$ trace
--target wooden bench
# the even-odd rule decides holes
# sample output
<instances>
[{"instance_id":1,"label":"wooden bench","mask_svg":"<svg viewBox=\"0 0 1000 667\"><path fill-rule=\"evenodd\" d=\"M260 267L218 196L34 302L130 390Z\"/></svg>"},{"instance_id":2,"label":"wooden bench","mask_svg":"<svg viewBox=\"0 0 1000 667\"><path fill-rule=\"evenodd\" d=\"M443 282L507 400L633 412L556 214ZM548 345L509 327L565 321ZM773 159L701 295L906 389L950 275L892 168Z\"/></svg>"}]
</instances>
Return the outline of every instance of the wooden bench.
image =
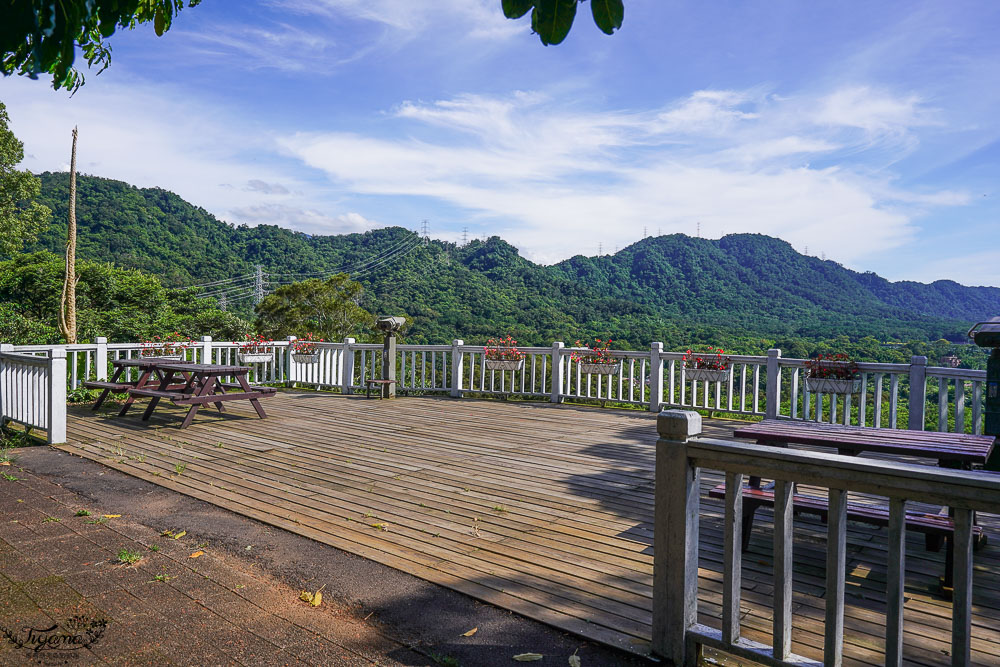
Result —
<instances>
[{"instance_id":1,"label":"wooden bench","mask_svg":"<svg viewBox=\"0 0 1000 667\"><path fill-rule=\"evenodd\" d=\"M255 386L251 385L250 390L264 394L274 394L278 391L275 387L261 386ZM236 383L217 383L216 386L220 386L227 390L240 391L240 392L244 391L243 387Z\"/></svg>"},{"instance_id":2,"label":"wooden bench","mask_svg":"<svg viewBox=\"0 0 1000 667\"><path fill-rule=\"evenodd\" d=\"M377 379L367 379L366 382L366 398L370 398L370 394L372 389L374 385L385 386L397 383L397 380ZM381 396L381 390L379 394Z\"/></svg>"},{"instance_id":3,"label":"wooden bench","mask_svg":"<svg viewBox=\"0 0 1000 667\"><path fill-rule=\"evenodd\" d=\"M939 551L945 539L951 537L954 532L954 521L947 515L906 511L906 528L924 534L926 547L930 551ZM750 486L743 486L742 550L747 552L756 510L763 506L774 507L774 493L772 487L757 488ZM847 503L847 520L885 527L889 525L889 511L885 508L854 503ZM794 494L793 507L796 514L818 515L825 524L828 516L828 499L814 496ZM973 529L974 547L977 551L986 545L987 539L981 526L975 525ZM710 491L709 496L716 499L725 499L725 484L720 484Z\"/></svg>"},{"instance_id":4,"label":"wooden bench","mask_svg":"<svg viewBox=\"0 0 1000 667\"><path fill-rule=\"evenodd\" d=\"M186 398L190 396L182 392L144 388L129 388L130 395L147 397L164 398L175 402Z\"/></svg>"},{"instance_id":5,"label":"wooden bench","mask_svg":"<svg viewBox=\"0 0 1000 667\"><path fill-rule=\"evenodd\" d=\"M134 383L128 382L92 381L91 381L86 381L82 383L84 387L91 389L106 389L119 392L123 392L134 387Z\"/></svg>"}]
</instances>

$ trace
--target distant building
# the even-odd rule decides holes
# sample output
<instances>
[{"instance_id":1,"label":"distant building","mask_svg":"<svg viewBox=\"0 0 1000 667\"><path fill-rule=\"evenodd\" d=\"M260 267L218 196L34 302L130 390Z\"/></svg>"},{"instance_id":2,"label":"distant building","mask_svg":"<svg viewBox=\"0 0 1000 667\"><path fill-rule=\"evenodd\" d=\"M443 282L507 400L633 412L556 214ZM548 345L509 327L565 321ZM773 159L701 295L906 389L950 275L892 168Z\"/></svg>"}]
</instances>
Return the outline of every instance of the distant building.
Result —
<instances>
[{"instance_id":1,"label":"distant building","mask_svg":"<svg viewBox=\"0 0 1000 667\"><path fill-rule=\"evenodd\" d=\"M956 368L960 365L960 361L959 357L952 353L950 353L940 358L940 365L947 367Z\"/></svg>"}]
</instances>

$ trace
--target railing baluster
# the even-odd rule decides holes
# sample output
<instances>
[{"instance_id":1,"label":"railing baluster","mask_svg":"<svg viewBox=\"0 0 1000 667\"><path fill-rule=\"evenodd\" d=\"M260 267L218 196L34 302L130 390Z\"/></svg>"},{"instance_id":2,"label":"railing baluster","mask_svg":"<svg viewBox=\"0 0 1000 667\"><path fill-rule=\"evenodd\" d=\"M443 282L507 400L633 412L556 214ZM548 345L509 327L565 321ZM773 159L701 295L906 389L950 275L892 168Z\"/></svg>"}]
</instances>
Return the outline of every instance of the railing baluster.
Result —
<instances>
[{"instance_id":1,"label":"railing baluster","mask_svg":"<svg viewBox=\"0 0 1000 667\"><path fill-rule=\"evenodd\" d=\"M774 490L774 533L773 537L774 589L773 618L773 657L778 660L784 660L791 654L793 575L793 496L794 484L783 480L776 480Z\"/></svg>"},{"instance_id":2,"label":"railing baluster","mask_svg":"<svg viewBox=\"0 0 1000 667\"><path fill-rule=\"evenodd\" d=\"M830 488L828 496L828 528L826 574L826 604L824 654L824 664L828 667L840 667L843 661L844 600L846 567L846 506L847 494L845 490Z\"/></svg>"},{"instance_id":3,"label":"railing baluster","mask_svg":"<svg viewBox=\"0 0 1000 667\"><path fill-rule=\"evenodd\" d=\"M955 425L954 432L959 433L964 433L965 429L965 381L960 378L955 378Z\"/></svg>"},{"instance_id":4,"label":"railing baluster","mask_svg":"<svg viewBox=\"0 0 1000 667\"><path fill-rule=\"evenodd\" d=\"M743 474L730 472L726 474L724 534L723 608L722 629L723 641L732 644L738 641L740 634L740 611L742 556L742 500Z\"/></svg>"},{"instance_id":5,"label":"railing baluster","mask_svg":"<svg viewBox=\"0 0 1000 667\"><path fill-rule=\"evenodd\" d=\"M973 384L972 424L972 431L974 435L982 435L982 382L974 379Z\"/></svg>"},{"instance_id":6,"label":"railing baluster","mask_svg":"<svg viewBox=\"0 0 1000 667\"><path fill-rule=\"evenodd\" d=\"M859 398L858 421L858 425L862 427L866 426L867 422L867 399L868 377L868 373L861 373L861 392Z\"/></svg>"},{"instance_id":7,"label":"railing baluster","mask_svg":"<svg viewBox=\"0 0 1000 667\"><path fill-rule=\"evenodd\" d=\"M753 402L753 413L759 413L759 388L760 364L755 364L753 372L753 388L752 392Z\"/></svg>"},{"instance_id":8,"label":"railing baluster","mask_svg":"<svg viewBox=\"0 0 1000 667\"><path fill-rule=\"evenodd\" d=\"M890 508L888 538L886 637L886 667L902 665L905 573L905 500L898 498L890 498Z\"/></svg>"},{"instance_id":9,"label":"railing baluster","mask_svg":"<svg viewBox=\"0 0 1000 667\"><path fill-rule=\"evenodd\" d=\"M891 374L890 387L890 428L894 429L898 429L898 397L899 375L895 373Z\"/></svg>"},{"instance_id":10,"label":"railing baluster","mask_svg":"<svg viewBox=\"0 0 1000 667\"><path fill-rule=\"evenodd\" d=\"M882 428L883 376L882 372L876 375L875 389L873 426L876 428Z\"/></svg>"},{"instance_id":11,"label":"railing baluster","mask_svg":"<svg viewBox=\"0 0 1000 667\"><path fill-rule=\"evenodd\" d=\"M943 432L947 431L948 410L948 402L949 394L948 379L943 376L939 378L939 392L938 396L939 410L938 431Z\"/></svg>"},{"instance_id":12,"label":"railing baluster","mask_svg":"<svg viewBox=\"0 0 1000 667\"><path fill-rule=\"evenodd\" d=\"M971 510L955 508L954 513L954 580L952 622L952 665L956 667L967 667L971 662L971 631L973 566L972 543L972 526L973 522Z\"/></svg>"}]
</instances>

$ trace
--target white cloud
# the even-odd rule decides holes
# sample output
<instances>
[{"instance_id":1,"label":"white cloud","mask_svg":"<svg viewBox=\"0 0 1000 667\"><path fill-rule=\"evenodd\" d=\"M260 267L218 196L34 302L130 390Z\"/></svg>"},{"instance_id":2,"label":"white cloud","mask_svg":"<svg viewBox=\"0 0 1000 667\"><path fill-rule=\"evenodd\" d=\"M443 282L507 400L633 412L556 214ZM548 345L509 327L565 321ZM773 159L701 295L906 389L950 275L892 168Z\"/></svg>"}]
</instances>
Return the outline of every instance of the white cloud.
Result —
<instances>
[{"instance_id":1,"label":"white cloud","mask_svg":"<svg viewBox=\"0 0 1000 667\"><path fill-rule=\"evenodd\" d=\"M326 173L341 188L363 194L430 197L466 210L477 219L505 228L505 235L538 261L555 261L575 252L593 254L599 241L606 248L635 241L644 227L692 233L699 221L706 236L737 232L757 232L775 235L846 263L905 243L912 235L911 219L927 207L963 204L968 197L957 192L911 192L892 187L889 176L868 174L862 160L856 168L813 168L804 158L832 159L841 153L878 152L877 162L924 120L924 111L913 97L894 100L883 92L872 97L879 102L852 117L833 114L830 100L860 99L857 89L819 99L781 99L729 91L702 91L659 110L599 113L574 111L536 94L517 93L505 98L463 96L430 104L405 103L395 116L406 123L405 132L387 119L389 139L337 132L288 135L279 141L289 154ZM864 128L864 137L843 133L843 125ZM803 107L824 110L818 116L798 113ZM888 147L878 142L884 134L896 138Z\"/></svg>"},{"instance_id":2,"label":"white cloud","mask_svg":"<svg viewBox=\"0 0 1000 667\"><path fill-rule=\"evenodd\" d=\"M336 216L331 216L318 210L275 204L257 204L257 205L233 208L232 215L241 222L254 226L260 224L270 224L318 235L344 234L364 232L384 225L368 219L356 212L350 212Z\"/></svg>"}]
</instances>

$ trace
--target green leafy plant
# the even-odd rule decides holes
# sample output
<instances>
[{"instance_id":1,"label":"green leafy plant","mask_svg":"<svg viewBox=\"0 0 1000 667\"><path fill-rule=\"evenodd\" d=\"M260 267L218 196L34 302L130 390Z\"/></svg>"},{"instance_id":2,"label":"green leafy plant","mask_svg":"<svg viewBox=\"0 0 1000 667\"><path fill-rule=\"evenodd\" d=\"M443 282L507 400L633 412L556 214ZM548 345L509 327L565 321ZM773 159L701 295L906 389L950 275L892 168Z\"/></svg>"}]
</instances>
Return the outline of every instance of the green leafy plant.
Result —
<instances>
[{"instance_id":1,"label":"green leafy plant","mask_svg":"<svg viewBox=\"0 0 1000 667\"><path fill-rule=\"evenodd\" d=\"M317 338L311 333L307 333L303 336L298 338L291 343L291 349L294 354L312 354L316 353L318 343L324 342L322 338Z\"/></svg>"},{"instance_id":2,"label":"green leafy plant","mask_svg":"<svg viewBox=\"0 0 1000 667\"><path fill-rule=\"evenodd\" d=\"M808 377L820 379L825 378L848 380L860 378L860 371L858 365L847 354L839 353L837 354L819 354L815 357L805 362Z\"/></svg>"},{"instance_id":3,"label":"green leafy plant","mask_svg":"<svg viewBox=\"0 0 1000 667\"><path fill-rule=\"evenodd\" d=\"M183 474L186 469L187 465L179 463L175 463L174 467L175 471L178 476Z\"/></svg>"},{"instance_id":4,"label":"green leafy plant","mask_svg":"<svg viewBox=\"0 0 1000 667\"><path fill-rule=\"evenodd\" d=\"M127 565L133 565L139 562L143 557L141 553L137 551L133 551L127 548L121 548L117 554L117 562Z\"/></svg>"},{"instance_id":5,"label":"green leafy plant","mask_svg":"<svg viewBox=\"0 0 1000 667\"><path fill-rule=\"evenodd\" d=\"M484 354L487 360L496 361L519 361L525 358L526 354L516 347L517 341L513 337L509 335L501 339L488 339Z\"/></svg>"},{"instance_id":6,"label":"green leafy plant","mask_svg":"<svg viewBox=\"0 0 1000 667\"><path fill-rule=\"evenodd\" d=\"M75 514L76 517L82 517L91 516L92 513L88 510L84 509L79 509Z\"/></svg>"},{"instance_id":7,"label":"green leafy plant","mask_svg":"<svg viewBox=\"0 0 1000 667\"><path fill-rule=\"evenodd\" d=\"M722 348L716 348L709 346L706 353L693 352L689 348L682 358L682 361L687 368L696 369L719 370L726 370L732 365L732 359L729 357L723 357L724 351Z\"/></svg>"},{"instance_id":8,"label":"green leafy plant","mask_svg":"<svg viewBox=\"0 0 1000 667\"><path fill-rule=\"evenodd\" d=\"M593 345L588 344L584 345L578 339L575 344L575 348L583 348L583 350L574 350L571 354L572 361L581 363L596 364L610 364L615 363L610 347L612 340L603 341L598 338Z\"/></svg>"}]
</instances>

